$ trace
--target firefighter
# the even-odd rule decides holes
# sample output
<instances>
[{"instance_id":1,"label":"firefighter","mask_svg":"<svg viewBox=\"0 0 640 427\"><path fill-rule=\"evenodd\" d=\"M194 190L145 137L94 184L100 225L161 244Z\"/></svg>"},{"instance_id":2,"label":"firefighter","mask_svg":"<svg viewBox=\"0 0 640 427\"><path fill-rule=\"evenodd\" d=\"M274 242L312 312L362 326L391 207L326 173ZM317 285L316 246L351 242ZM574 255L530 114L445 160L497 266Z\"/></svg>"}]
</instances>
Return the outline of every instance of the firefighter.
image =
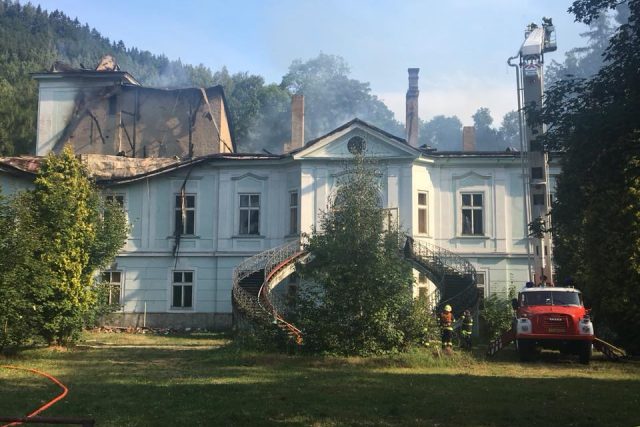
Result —
<instances>
[{"instance_id":1,"label":"firefighter","mask_svg":"<svg viewBox=\"0 0 640 427\"><path fill-rule=\"evenodd\" d=\"M448 350L452 350L452 344L453 324L454 320L451 306L447 304L444 308L444 310L440 315L441 336L442 344L442 349Z\"/></svg>"},{"instance_id":2,"label":"firefighter","mask_svg":"<svg viewBox=\"0 0 640 427\"><path fill-rule=\"evenodd\" d=\"M472 337L473 319L470 310L465 310L463 314L461 329L461 343L463 348L467 349L471 349L472 345Z\"/></svg>"}]
</instances>

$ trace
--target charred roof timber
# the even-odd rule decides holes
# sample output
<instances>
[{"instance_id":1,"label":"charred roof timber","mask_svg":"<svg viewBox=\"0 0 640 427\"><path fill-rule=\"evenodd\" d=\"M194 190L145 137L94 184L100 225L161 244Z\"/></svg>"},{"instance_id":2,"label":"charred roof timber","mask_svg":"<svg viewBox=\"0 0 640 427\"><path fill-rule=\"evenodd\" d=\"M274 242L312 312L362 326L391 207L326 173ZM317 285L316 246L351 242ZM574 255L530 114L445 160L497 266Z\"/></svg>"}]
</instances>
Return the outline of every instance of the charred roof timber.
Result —
<instances>
[{"instance_id":1,"label":"charred roof timber","mask_svg":"<svg viewBox=\"0 0 640 427\"><path fill-rule=\"evenodd\" d=\"M129 73L120 69L112 56L105 56L95 69L75 68L56 62L49 72L36 73L31 76L39 82L40 104L38 116L38 137L36 155L45 155L51 151L59 152L65 144L72 144L76 153L87 154L124 155L128 157L171 157L188 158L219 153L231 153L236 151L232 136L230 120L222 87L171 89L160 89L141 86Z\"/></svg>"}]
</instances>

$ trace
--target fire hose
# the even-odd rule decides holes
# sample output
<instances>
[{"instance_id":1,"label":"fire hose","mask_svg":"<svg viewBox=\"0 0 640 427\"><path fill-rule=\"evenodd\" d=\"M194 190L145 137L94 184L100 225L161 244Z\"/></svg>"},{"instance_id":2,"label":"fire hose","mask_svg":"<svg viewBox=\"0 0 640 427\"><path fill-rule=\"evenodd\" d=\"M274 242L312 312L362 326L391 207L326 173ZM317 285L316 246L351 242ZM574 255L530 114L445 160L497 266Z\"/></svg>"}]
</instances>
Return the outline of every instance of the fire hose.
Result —
<instances>
[{"instance_id":1,"label":"fire hose","mask_svg":"<svg viewBox=\"0 0 640 427\"><path fill-rule=\"evenodd\" d=\"M62 392L57 396L34 411L28 414L26 418L34 417L65 397L68 392L68 388L56 378L46 373L30 368L26 368L8 365L5 365L1 368L20 370L28 371L44 377L48 379L61 388ZM5 427L14 426L22 424L21 422L13 422L0 427Z\"/></svg>"}]
</instances>

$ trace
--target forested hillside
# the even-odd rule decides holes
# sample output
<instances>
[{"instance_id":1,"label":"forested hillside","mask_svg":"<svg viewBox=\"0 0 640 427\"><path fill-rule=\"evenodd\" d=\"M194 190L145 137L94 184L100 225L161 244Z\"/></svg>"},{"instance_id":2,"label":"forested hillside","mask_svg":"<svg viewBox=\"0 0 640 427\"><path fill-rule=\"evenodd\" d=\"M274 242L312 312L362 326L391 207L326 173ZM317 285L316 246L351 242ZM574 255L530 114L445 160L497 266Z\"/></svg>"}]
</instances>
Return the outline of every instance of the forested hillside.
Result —
<instances>
[{"instance_id":1,"label":"forested hillside","mask_svg":"<svg viewBox=\"0 0 640 427\"><path fill-rule=\"evenodd\" d=\"M266 84L263 77L246 73L231 74L223 67L215 73L203 65L193 66L133 47L126 47L123 41L111 41L89 26L67 16L63 12L42 10L39 6L25 5L9 0L0 0L0 156L33 152L36 136L37 86L28 73L46 70L56 61L62 61L76 67L94 68L102 56L109 53L115 56L121 69L129 72L144 85L158 87L206 86L220 84L224 86L240 151L262 151L280 152L284 143L290 138L289 118L290 94L299 91L304 93L306 98L306 139L313 138L331 130L356 116L388 131L402 135L402 128L386 105L370 93L369 84L349 78L349 67L342 58L323 54L306 62L294 61L280 84Z\"/></svg>"}]
</instances>

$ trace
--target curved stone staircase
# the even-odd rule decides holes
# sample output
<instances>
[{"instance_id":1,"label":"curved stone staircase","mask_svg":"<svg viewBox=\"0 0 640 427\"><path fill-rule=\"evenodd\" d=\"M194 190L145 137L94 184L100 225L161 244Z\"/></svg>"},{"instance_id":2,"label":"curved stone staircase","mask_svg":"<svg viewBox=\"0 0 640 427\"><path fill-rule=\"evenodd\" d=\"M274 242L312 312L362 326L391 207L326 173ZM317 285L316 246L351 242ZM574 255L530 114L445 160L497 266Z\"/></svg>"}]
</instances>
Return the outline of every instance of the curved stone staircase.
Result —
<instances>
[{"instance_id":1,"label":"curved stone staircase","mask_svg":"<svg viewBox=\"0 0 640 427\"><path fill-rule=\"evenodd\" d=\"M279 328L298 344L302 343L303 335L301 331L285 319L286 303L278 293L272 292L276 285L295 271L296 262L304 262L309 255L304 249L301 241L296 240L257 254L245 260L234 269L232 295L234 322L236 328L246 322L260 322L264 324L271 324ZM431 244L416 241L407 236L401 249L406 259L419 271L427 275L436 286L437 294L435 300L440 302L436 305L439 310L447 303L453 307L454 314L457 318L465 309L475 310L478 299L474 268L468 261L449 251Z\"/></svg>"}]
</instances>

